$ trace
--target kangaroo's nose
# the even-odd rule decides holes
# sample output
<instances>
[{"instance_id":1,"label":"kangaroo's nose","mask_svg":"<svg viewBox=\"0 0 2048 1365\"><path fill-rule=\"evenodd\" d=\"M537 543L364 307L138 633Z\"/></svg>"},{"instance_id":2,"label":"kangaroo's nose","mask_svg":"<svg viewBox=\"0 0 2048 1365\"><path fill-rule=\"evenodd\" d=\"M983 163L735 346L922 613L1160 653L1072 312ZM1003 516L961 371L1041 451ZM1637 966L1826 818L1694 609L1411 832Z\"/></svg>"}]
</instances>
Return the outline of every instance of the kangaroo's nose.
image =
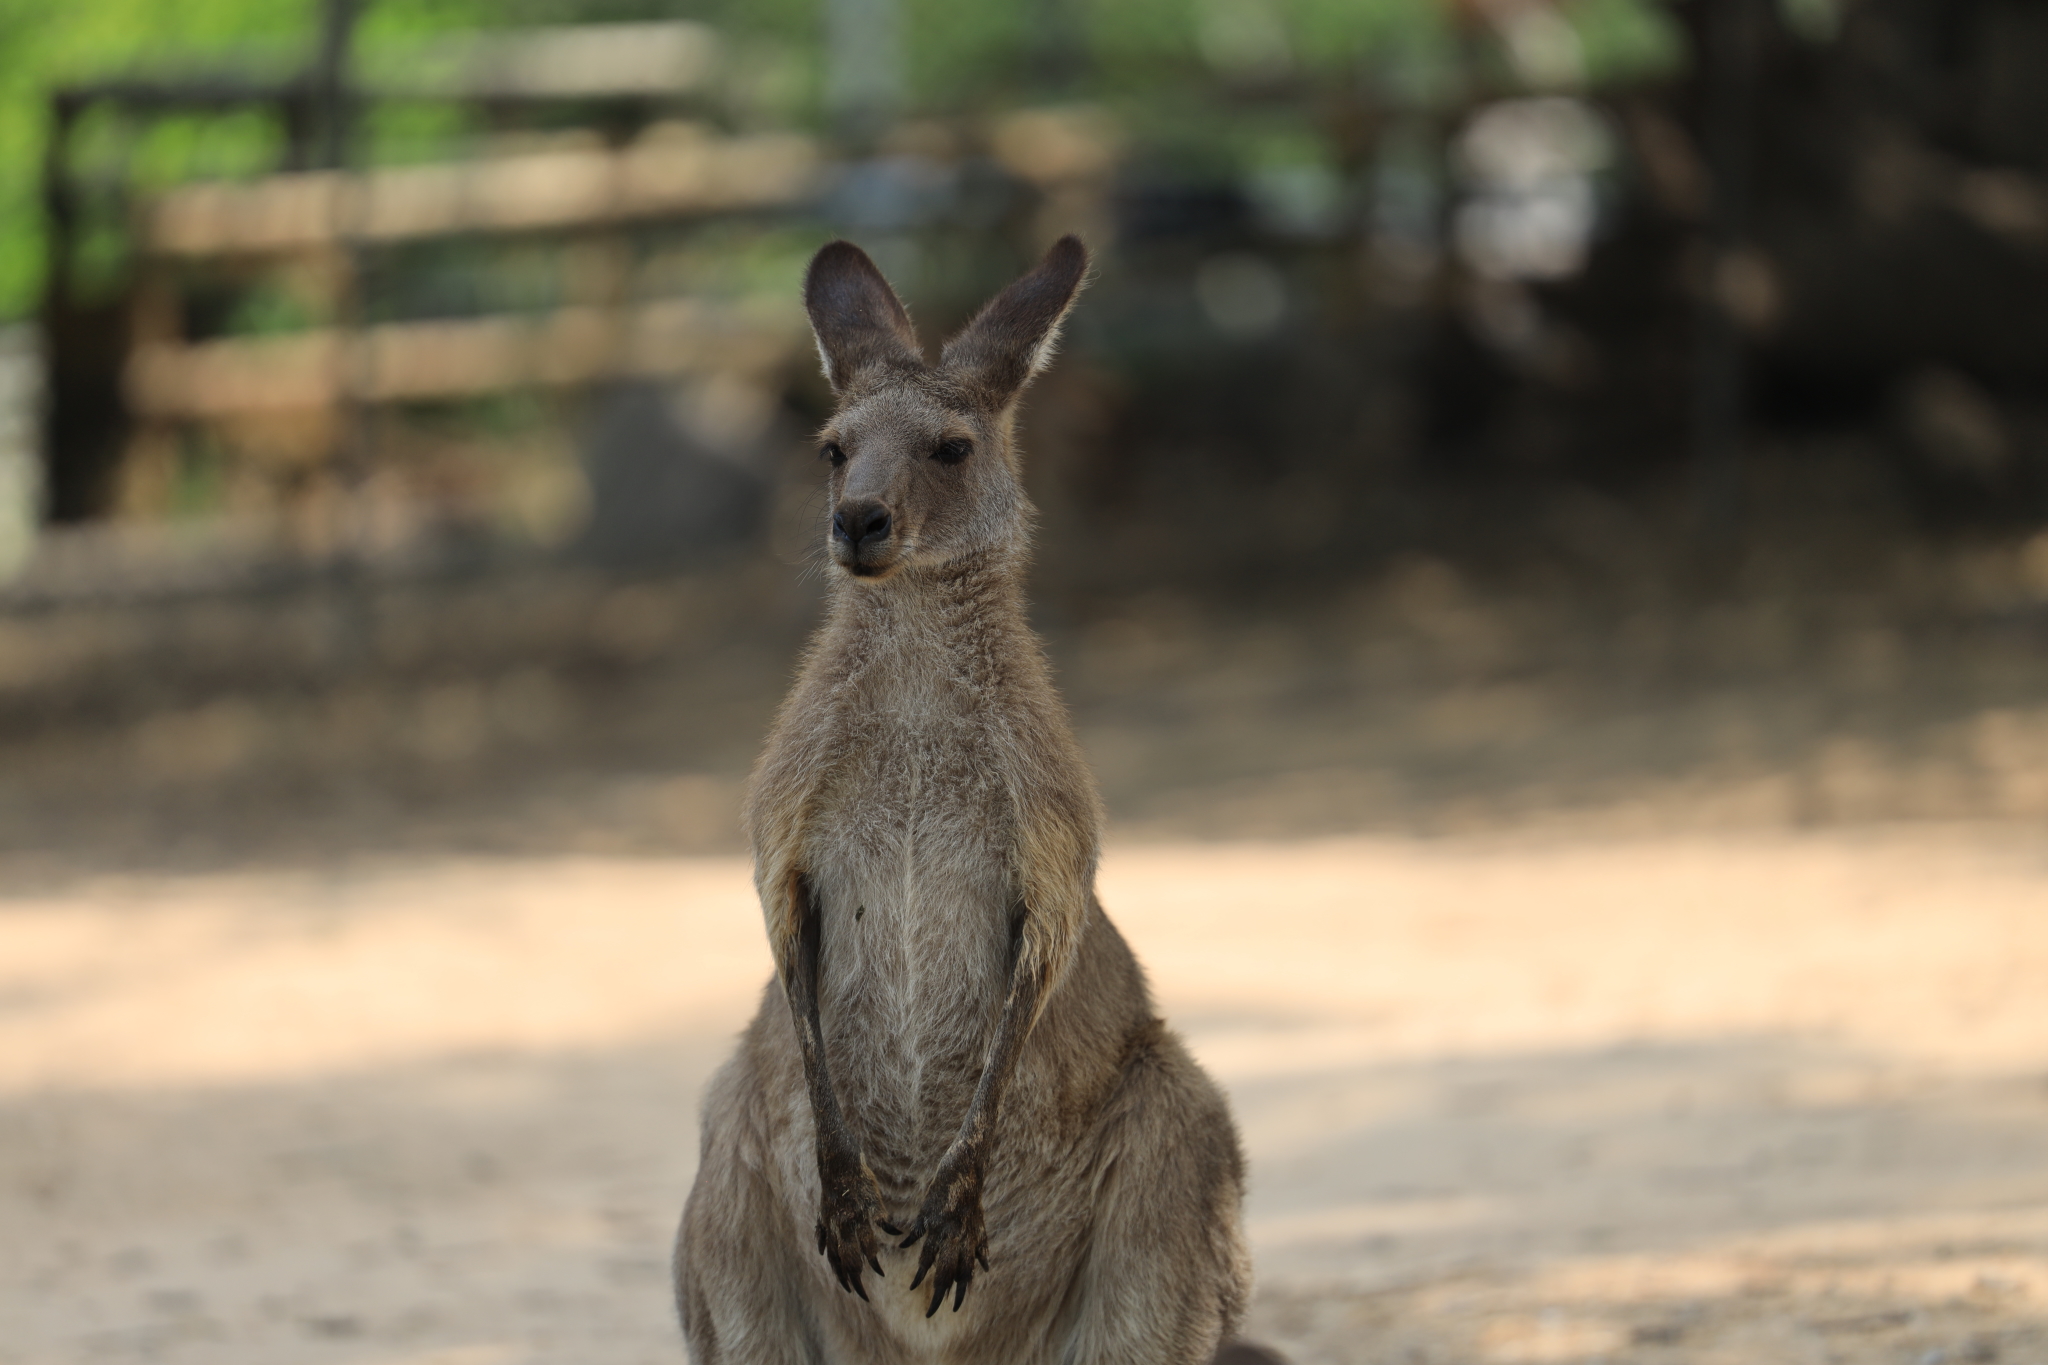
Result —
<instances>
[{"instance_id":1,"label":"kangaroo's nose","mask_svg":"<svg viewBox=\"0 0 2048 1365\"><path fill-rule=\"evenodd\" d=\"M891 531L891 517L887 506L875 501L862 501L843 504L835 513L833 519L833 532L836 539L857 550L872 548L887 540Z\"/></svg>"}]
</instances>

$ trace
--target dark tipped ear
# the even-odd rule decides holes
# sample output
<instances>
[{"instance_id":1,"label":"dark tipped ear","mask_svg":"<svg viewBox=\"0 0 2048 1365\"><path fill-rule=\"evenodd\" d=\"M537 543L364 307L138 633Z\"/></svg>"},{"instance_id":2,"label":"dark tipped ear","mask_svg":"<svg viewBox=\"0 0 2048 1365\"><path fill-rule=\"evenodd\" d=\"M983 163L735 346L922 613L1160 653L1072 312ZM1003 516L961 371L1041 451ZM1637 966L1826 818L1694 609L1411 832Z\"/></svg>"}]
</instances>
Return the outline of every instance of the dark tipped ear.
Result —
<instances>
[{"instance_id":1,"label":"dark tipped ear","mask_svg":"<svg viewBox=\"0 0 2048 1365\"><path fill-rule=\"evenodd\" d=\"M924 360L909 314L870 257L862 249L842 239L824 245L812 259L805 276L804 299L827 380L836 391L843 391L863 373L878 367L921 367Z\"/></svg>"},{"instance_id":2,"label":"dark tipped ear","mask_svg":"<svg viewBox=\"0 0 2048 1365\"><path fill-rule=\"evenodd\" d=\"M990 301L944 348L943 363L981 390L992 407L1006 406L1049 361L1056 345L1059 327L1081 286L1090 259L1079 238L1068 235L1055 242L1039 265Z\"/></svg>"}]
</instances>

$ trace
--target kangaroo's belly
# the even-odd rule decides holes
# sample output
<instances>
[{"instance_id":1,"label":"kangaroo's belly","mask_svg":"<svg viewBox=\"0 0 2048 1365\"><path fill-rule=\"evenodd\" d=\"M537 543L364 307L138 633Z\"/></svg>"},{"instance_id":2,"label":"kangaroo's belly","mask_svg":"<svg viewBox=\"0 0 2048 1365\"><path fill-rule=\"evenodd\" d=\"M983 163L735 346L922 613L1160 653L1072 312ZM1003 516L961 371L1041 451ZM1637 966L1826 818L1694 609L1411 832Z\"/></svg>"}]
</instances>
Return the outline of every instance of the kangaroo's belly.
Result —
<instances>
[{"instance_id":1,"label":"kangaroo's belly","mask_svg":"<svg viewBox=\"0 0 2048 1365\"><path fill-rule=\"evenodd\" d=\"M975 762L971 746L948 747L900 734L868 747L829 785L811 828L806 860L821 907L820 1004L828 1064L849 1125L860 1139L888 1204L908 1212L965 1115L1007 987L1014 899L1009 868L1007 799L988 766Z\"/></svg>"}]
</instances>

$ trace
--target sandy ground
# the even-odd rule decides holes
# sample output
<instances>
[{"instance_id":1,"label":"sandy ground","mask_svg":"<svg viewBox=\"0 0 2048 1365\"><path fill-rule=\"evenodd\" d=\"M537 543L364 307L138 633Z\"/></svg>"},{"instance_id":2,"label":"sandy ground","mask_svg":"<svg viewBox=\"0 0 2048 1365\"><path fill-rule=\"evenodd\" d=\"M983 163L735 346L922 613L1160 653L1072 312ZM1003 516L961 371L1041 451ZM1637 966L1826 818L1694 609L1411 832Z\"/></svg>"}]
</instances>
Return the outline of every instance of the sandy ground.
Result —
<instances>
[{"instance_id":1,"label":"sandy ground","mask_svg":"<svg viewBox=\"0 0 2048 1365\"><path fill-rule=\"evenodd\" d=\"M1300 1362L2048 1362L2048 848L2009 829L1612 838L1579 835L1115 846L1103 874L1105 900L1150 967L1165 1009L1232 1093L1254 1172L1248 1215L1262 1280L1250 1331ZM0 1363L44 1365L155 1361L215 1365L629 1365L680 1360L665 1275L669 1232L693 1174L697 1096L756 998L768 964L740 859L566 856L371 858L259 870L49 877L0 893Z\"/></svg>"}]
</instances>

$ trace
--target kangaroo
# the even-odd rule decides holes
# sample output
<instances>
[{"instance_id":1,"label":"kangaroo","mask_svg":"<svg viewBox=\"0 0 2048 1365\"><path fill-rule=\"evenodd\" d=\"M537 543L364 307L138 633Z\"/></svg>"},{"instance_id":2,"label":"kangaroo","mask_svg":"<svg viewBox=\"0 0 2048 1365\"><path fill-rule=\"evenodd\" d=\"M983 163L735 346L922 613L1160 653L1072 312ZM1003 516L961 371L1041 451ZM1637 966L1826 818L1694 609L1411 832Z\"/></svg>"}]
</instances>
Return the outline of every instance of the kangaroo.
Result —
<instances>
[{"instance_id":1,"label":"kangaroo","mask_svg":"<svg viewBox=\"0 0 2048 1365\"><path fill-rule=\"evenodd\" d=\"M1155 1014L1141 970L1093 892L1102 813L1025 608L1022 589L1033 511L1022 488L1013 426L1020 393L1047 362L1089 262L1080 240L1066 236L927 361L906 310L868 255L843 240L820 249L805 275L804 300L837 409L818 441L830 469L830 605L751 779L745 817L777 976L706 1099L699 1172L684 1211L675 1260L679 1312L694 1365L1123 1365L1200 1365L1239 1319L1250 1270L1239 1224L1244 1162L1224 1097Z\"/></svg>"}]
</instances>

